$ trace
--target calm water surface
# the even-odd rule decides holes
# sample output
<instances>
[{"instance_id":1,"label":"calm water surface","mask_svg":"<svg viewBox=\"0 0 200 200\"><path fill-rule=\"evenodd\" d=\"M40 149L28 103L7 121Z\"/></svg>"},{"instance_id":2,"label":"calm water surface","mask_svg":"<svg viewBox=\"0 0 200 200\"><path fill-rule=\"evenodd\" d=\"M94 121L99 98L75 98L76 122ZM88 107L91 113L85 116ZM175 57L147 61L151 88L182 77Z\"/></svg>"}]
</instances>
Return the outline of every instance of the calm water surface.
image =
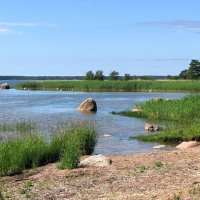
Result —
<instances>
[{"instance_id":1,"label":"calm water surface","mask_svg":"<svg viewBox=\"0 0 200 200\"><path fill-rule=\"evenodd\" d=\"M153 152L152 147L160 143L152 143L140 142L136 140L130 140L129 137L141 134L149 134L144 131L144 126L148 121L144 119L130 118L111 114L112 111L116 111L127 110L133 108L135 104L144 102L149 99L158 97L163 98L179 98L184 96L186 94L180 93L154 93L140 92L142 93L134 92L128 93L124 92L116 93L115 92L111 93L106 92L100 93L73 92L55 91L21 91L12 89L10 90L0 90L0 124L7 122L15 122L23 120L30 120L36 122L39 126L41 130L45 130L49 132L61 123L69 123L79 121L89 121L95 124L99 132L98 143L95 150L95 153L110 154L121 154L141 152ZM98 110L96 114L86 114L78 112L77 108L82 101L87 98L93 98L97 101ZM169 145L166 149L175 148ZM110 137L106 137L105 134L110 135Z\"/></svg>"}]
</instances>

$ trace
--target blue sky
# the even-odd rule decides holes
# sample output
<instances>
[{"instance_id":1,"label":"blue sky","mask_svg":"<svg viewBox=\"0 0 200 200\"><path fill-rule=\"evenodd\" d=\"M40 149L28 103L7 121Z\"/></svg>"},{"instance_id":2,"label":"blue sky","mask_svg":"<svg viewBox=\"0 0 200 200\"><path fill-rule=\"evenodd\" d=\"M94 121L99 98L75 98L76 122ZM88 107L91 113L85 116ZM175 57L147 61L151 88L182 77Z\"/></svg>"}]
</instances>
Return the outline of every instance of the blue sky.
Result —
<instances>
[{"instance_id":1,"label":"blue sky","mask_svg":"<svg viewBox=\"0 0 200 200\"><path fill-rule=\"evenodd\" d=\"M108 75L110 71L114 70L118 71L121 76L128 72L132 75L175 75L187 67L191 59L199 59L200 45L200 0L33 0L0 0L0 75L83 75L89 70L103 70L105 75Z\"/></svg>"}]
</instances>

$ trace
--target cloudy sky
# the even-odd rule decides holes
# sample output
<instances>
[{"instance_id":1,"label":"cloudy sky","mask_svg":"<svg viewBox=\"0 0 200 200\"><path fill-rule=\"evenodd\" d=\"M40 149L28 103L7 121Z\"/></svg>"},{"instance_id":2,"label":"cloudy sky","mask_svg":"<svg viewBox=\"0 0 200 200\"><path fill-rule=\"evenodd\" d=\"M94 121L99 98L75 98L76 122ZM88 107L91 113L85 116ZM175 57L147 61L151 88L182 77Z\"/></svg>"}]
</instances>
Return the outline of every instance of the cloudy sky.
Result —
<instances>
[{"instance_id":1,"label":"cloudy sky","mask_svg":"<svg viewBox=\"0 0 200 200\"><path fill-rule=\"evenodd\" d=\"M108 75L110 71L116 70L122 75L129 73L132 75L175 75L187 67L191 59L199 59L200 55L200 1L198 0L33 0L0 0L0 75L83 75L89 70L103 70L105 75Z\"/></svg>"}]
</instances>

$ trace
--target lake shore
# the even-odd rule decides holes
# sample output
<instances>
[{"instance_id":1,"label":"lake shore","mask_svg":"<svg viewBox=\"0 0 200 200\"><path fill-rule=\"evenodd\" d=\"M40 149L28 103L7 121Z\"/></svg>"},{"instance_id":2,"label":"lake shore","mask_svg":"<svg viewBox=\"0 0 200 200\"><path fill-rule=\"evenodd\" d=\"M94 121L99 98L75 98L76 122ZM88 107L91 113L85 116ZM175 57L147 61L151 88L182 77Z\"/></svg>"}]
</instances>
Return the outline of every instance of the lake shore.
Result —
<instances>
[{"instance_id":1,"label":"lake shore","mask_svg":"<svg viewBox=\"0 0 200 200\"><path fill-rule=\"evenodd\" d=\"M14 176L1 178L0 185L3 196L7 199L34 199L91 199L112 200L116 199L120 200L129 199L135 199L139 200L148 199L200 199L200 175L199 177L200 163L199 155L200 153L200 146L185 150L177 150L165 152L132 154L128 155L113 155L107 156L112 159L112 163L109 167L99 168L90 167L88 168L82 168L71 170L60 170L56 169L56 164L51 164L38 168L24 172L23 174Z\"/></svg>"}]
</instances>

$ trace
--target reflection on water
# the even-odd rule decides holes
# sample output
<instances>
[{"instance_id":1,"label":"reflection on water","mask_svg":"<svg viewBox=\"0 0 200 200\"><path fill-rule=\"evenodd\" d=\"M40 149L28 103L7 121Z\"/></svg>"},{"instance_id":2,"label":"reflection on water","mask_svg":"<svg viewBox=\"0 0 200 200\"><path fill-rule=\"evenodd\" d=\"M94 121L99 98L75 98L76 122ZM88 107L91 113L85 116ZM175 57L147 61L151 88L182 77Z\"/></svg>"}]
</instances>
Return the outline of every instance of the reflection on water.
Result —
<instances>
[{"instance_id":1,"label":"reflection on water","mask_svg":"<svg viewBox=\"0 0 200 200\"><path fill-rule=\"evenodd\" d=\"M177 98L182 97L186 94L180 93L164 93L132 92L128 93L124 92L116 93L105 93L107 92L99 93L74 92L54 91L20 91L12 89L10 90L0 90L0 123L9 122L18 122L22 120L30 120L36 122L42 130L47 130L47 132L51 132L59 123L67 123L77 121L90 121L95 124L99 132L98 142L95 153L112 154L118 154L140 152L147 152L156 151L151 148L159 143L150 143L140 142L136 140L130 140L129 137L141 134L149 134L144 131L144 125L147 121L145 119L131 118L111 114L112 111L116 111L127 110L133 108L135 104L143 102L149 99L158 97L161 98ZM82 101L89 97L96 99L98 110L96 114L85 114L77 111L77 108ZM106 134L111 136L109 137L103 136Z\"/></svg>"}]
</instances>

